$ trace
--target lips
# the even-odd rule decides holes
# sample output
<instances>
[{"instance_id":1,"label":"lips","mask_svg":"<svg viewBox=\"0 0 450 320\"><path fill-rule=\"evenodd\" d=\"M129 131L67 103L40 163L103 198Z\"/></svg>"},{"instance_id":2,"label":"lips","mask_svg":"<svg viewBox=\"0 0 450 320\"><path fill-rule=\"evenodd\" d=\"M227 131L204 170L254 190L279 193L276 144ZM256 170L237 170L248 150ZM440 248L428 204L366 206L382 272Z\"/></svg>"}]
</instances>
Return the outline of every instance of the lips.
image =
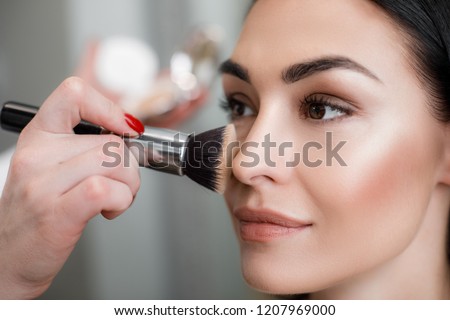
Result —
<instances>
[{"instance_id":1,"label":"lips","mask_svg":"<svg viewBox=\"0 0 450 320\"><path fill-rule=\"evenodd\" d=\"M264 209L252 209L244 207L236 209L233 213L238 222L239 233L242 240L246 241L261 242L268 242L280 238L290 236L296 233L301 232L312 226L312 223L292 218L275 211Z\"/></svg>"}]
</instances>

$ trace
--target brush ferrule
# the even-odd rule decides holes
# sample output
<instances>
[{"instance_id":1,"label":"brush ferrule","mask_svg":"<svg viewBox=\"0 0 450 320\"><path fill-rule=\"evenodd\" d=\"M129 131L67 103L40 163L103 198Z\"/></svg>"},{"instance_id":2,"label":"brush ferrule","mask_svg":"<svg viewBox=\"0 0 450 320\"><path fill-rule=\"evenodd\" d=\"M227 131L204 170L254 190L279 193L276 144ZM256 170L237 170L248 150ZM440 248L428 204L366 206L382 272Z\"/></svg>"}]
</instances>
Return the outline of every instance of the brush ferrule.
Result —
<instances>
[{"instance_id":1,"label":"brush ferrule","mask_svg":"<svg viewBox=\"0 0 450 320\"><path fill-rule=\"evenodd\" d=\"M130 150L135 156L141 166L181 176L184 175L186 148L190 135L180 132L172 130L159 128L147 127L146 128L145 132L140 136L136 138L125 138L125 142Z\"/></svg>"}]
</instances>

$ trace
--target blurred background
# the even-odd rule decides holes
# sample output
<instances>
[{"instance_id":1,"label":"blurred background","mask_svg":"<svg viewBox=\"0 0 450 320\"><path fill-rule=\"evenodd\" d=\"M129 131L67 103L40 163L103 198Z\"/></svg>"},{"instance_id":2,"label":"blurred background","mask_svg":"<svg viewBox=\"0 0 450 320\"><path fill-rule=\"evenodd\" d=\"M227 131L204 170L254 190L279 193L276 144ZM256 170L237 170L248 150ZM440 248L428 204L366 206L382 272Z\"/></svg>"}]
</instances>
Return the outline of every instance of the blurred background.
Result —
<instances>
[{"instance_id":1,"label":"blurred background","mask_svg":"<svg viewBox=\"0 0 450 320\"><path fill-rule=\"evenodd\" d=\"M266 298L246 287L240 272L238 243L235 239L228 214L222 197L206 190L187 179L141 169L142 187L133 205L124 215L113 221L98 217L89 224L79 244L50 289L42 298L47 299L245 299ZM90 41L116 35L132 36L147 43L157 52L161 68L167 68L172 54L184 40L190 28L211 23L219 26L225 31L220 53L222 61L229 56L237 37L250 1L238 0L43 0L36 1L20 0L9 1L0 0L0 101L13 100L39 105L62 80L76 71ZM177 128L186 132L200 132L226 123L226 115L217 105L221 94L220 81L216 78L204 107ZM0 146L3 155L14 146L17 135L1 131ZM8 170L4 166L2 174Z\"/></svg>"}]
</instances>

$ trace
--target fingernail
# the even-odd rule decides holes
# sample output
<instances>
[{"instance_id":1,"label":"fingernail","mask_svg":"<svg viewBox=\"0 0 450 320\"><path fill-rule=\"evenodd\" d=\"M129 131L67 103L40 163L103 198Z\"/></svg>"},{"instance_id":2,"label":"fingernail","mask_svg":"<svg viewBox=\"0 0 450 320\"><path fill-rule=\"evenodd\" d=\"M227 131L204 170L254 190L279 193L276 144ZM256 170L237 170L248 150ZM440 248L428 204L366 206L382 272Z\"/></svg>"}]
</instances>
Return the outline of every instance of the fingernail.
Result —
<instances>
[{"instance_id":1,"label":"fingernail","mask_svg":"<svg viewBox=\"0 0 450 320\"><path fill-rule=\"evenodd\" d=\"M127 124L131 129L135 131L140 135L144 134L145 128L141 121L140 121L136 118L130 114L126 113L125 114L125 120Z\"/></svg>"}]
</instances>

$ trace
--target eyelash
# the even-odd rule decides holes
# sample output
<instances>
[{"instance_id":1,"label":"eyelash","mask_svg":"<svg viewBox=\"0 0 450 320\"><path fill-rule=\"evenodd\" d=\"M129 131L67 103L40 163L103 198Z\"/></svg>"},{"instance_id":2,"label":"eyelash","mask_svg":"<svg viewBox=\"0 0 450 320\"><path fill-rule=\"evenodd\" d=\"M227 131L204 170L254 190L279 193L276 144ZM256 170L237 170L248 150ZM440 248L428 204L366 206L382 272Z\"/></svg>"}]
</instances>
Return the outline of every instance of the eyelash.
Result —
<instances>
[{"instance_id":1,"label":"eyelash","mask_svg":"<svg viewBox=\"0 0 450 320\"><path fill-rule=\"evenodd\" d=\"M329 122L339 120L345 117L351 116L354 112L349 107L343 106L336 102L331 98L325 95L312 94L304 97L300 102L300 106L299 111L301 117L305 119L309 119L316 122ZM308 115L309 109L313 106L323 106L331 108L331 109L342 113L342 115L329 119L316 119L312 118Z\"/></svg>"},{"instance_id":2,"label":"eyelash","mask_svg":"<svg viewBox=\"0 0 450 320\"><path fill-rule=\"evenodd\" d=\"M235 112L234 107L235 105L245 107L251 109L248 105L234 98L230 97L226 97L221 99L220 98L219 104L222 109L228 114L230 121L235 120L240 117L244 117L246 115L236 115L232 113Z\"/></svg>"},{"instance_id":3,"label":"eyelash","mask_svg":"<svg viewBox=\"0 0 450 320\"><path fill-rule=\"evenodd\" d=\"M342 106L335 102L326 95L313 94L305 96L300 102L299 113L301 118L305 119L309 119L315 122L329 122L339 120L344 117L351 116L354 112L348 107ZM222 109L227 112L231 121L244 116L246 115L237 115L233 114L234 110L234 106L250 108L248 105L241 101L231 97L227 97L220 99L219 104ZM309 115L310 109L308 109L314 106L328 107L334 111L342 112L342 115L328 119L314 119Z\"/></svg>"}]
</instances>

